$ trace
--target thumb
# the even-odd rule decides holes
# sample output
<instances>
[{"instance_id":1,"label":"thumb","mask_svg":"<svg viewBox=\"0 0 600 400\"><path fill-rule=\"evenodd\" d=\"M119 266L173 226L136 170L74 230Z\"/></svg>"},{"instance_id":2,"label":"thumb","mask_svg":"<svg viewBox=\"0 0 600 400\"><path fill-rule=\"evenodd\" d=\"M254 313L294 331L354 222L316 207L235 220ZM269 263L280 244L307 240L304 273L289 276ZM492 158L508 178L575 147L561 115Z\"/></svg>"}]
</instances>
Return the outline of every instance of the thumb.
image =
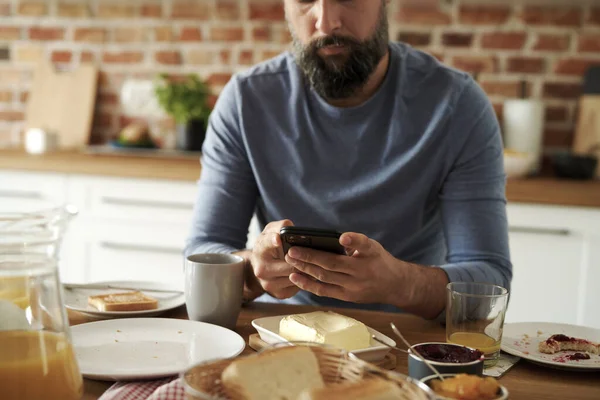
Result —
<instances>
[{"instance_id":1,"label":"thumb","mask_svg":"<svg viewBox=\"0 0 600 400\"><path fill-rule=\"evenodd\" d=\"M348 232L341 235L340 240L340 244L347 248L347 253L352 254L357 251L362 256L373 254L378 252L377 247L375 244L376 242L365 235L357 233L352 232Z\"/></svg>"}]
</instances>

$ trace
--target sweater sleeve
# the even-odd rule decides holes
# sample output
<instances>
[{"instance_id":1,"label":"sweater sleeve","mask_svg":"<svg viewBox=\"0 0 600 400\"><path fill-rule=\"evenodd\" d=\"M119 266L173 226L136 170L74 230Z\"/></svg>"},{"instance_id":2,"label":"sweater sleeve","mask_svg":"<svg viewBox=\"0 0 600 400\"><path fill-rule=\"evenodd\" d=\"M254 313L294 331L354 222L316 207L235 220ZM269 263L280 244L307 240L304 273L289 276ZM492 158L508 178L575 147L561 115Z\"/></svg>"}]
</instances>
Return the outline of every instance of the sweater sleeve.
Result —
<instances>
[{"instance_id":1,"label":"sweater sleeve","mask_svg":"<svg viewBox=\"0 0 600 400\"><path fill-rule=\"evenodd\" d=\"M201 161L202 166L190 230L186 243L185 255L210 252L217 253L228 253L244 248L247 240L248 228L256 203L258 192L253 173L247 156L240 124L241 114L239 87L236 76L226 86L220 96L210 117L205 141L203 145Z\"/></svg>"},{"instance_id":2,"label":"sweater sleeve","mask_svg":"<svg viewBox=\"0 0 600 400\"><path fill-rule=\"evenodd\" d=\"M509 250L505 189L506 179L503 162L503 147L500 129L495 113L485 94L475 82L469 78L455 106L449 132L455 138L465 138L455 142L456 147L453 152L455 159L440 192L444 230L448 252L446 264L441 266L446 272L450 281L486 282L502 286L509 290L512 277L512 267Z\"/></svg>"}]
</instances>

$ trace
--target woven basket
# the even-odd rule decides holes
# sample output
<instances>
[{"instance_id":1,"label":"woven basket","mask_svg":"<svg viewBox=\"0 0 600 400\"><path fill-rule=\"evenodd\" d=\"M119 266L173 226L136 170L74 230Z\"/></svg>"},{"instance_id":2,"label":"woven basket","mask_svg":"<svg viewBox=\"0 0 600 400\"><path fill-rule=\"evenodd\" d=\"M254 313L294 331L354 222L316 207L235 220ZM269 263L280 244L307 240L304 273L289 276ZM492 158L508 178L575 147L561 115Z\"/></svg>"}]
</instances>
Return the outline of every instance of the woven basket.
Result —
<instances>
[{"instance_id":1,"label":"woven basket","mask_svg":"<svg viewBox=\"0 0 600 400\"><path fill-rule=\"evenodd\" d=\"M343 350L309 344L301 344L309 346L317 358L321 374L326 385L347 382L355 382L370 379L382 379L397 383L405 395L398 400L430 400L435 398L428 386L407 376L382 369L359 359ZM186 392L186 400L236 400L242 398L237 396L228 396L222 384L221 375L223 371L234 359L228 359L209 362L197 365L190 368L182 374L181 380ZM260 352L275 351L291 344L288 343L267 348ZM257 354L245 357L256 357Z\"/></svg>"}]
</instances>

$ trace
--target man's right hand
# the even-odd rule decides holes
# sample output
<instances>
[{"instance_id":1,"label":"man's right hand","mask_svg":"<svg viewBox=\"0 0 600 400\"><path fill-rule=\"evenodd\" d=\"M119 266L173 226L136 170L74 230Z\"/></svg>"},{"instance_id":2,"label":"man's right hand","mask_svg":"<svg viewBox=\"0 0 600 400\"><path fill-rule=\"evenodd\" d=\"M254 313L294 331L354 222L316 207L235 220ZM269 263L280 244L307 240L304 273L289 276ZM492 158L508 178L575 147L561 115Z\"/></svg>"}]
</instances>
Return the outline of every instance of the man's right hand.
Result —
<instances>
[{"instance_id":1,"label":"man's right hand","mask_svg":"<svg viewBox=\"0 0 600 400\"><path fill-rule=\"evenodd\" d=\"M288 220L270 222L265 228L257 240L250 256L250 263L255 276L258 282L266 292L278 299L286 299L291 297L299 291L299 288L290 281L289 277L295 270L285 261L282 244L279 234L280 229L285 226L293 226L292 221Z\"/></svg>"}]
</instances>

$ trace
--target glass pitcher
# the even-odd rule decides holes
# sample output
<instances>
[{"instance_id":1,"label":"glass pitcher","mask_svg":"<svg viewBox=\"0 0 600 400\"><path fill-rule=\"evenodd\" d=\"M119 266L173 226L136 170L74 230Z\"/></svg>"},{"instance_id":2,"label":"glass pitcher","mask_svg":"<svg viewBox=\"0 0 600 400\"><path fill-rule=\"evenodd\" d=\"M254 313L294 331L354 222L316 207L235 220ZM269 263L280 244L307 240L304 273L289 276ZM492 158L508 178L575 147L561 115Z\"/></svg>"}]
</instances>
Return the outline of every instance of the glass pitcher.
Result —
<instances>
[{"instance_id":1,"label":"glass pitcher","mask_svg":"<svg viewBox=\"0 0 600 400\"><path fill-rule=\"evenodd\" d=\"M83 383L71 342L69 323L64 305L58 270L60 246L67 225L77 212L71 205L32 213L0 213L0 397L13 400L56 399L68 400L81 398L83 393Z\"/></svg>"}]
</instances>

